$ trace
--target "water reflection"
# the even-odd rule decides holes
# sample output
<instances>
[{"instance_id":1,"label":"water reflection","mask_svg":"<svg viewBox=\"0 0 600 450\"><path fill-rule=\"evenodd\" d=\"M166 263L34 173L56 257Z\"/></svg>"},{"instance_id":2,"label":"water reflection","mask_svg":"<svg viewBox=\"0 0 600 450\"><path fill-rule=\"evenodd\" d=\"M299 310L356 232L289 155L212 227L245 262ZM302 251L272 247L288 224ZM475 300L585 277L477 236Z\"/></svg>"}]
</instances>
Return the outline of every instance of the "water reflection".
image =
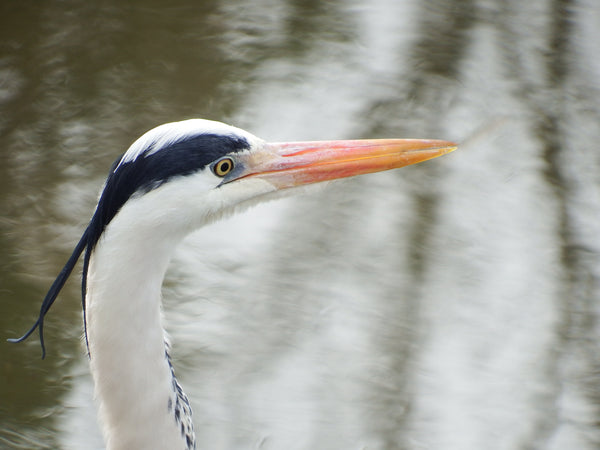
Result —
<instances>
[{"instance_id":1,"label":"water reflection","mask_svg":"<svg viewBox=\"0 0 600 450\"><path fill-rule=\"evenodd\" d=\"M597 448L599 437L598 343L600 170L596 147L599 136L598 8L592 2L542 1L533 3L476 1L377 2L179 2L165 8L154 2L86 4L74 1L38 4L4 2L0 7L0 125L1 249L0 328L8 338L29 327L44 293L84 227L110 162L140 134L158 123L194 116L230 121L270 140L379 136L430 136L461 141L461 151L439 162L331 185L326 190L264 206L193 235L178 251L165 284L166 322L173 337L178 374L194 403L200 447L219 448ZM0 347L0 447L101 448L84 352L81 348L78 285L73 282L46 323L49 357L39 362L36 343Z\"/></svg>"}]
</instances>

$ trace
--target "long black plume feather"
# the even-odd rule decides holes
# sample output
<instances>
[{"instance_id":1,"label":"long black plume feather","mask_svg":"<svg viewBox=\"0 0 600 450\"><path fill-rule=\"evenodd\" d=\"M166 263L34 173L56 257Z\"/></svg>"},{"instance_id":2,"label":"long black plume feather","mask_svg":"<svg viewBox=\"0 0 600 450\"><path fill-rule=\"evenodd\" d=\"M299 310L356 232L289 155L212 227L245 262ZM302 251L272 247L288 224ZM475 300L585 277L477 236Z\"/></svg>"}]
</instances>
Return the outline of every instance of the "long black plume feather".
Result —
<instances>
[{"instance_id":1,"label":"long black plume feather","mask_svg":"<svg viewBox=\"0 0 600 450\"><path fill-rule=\"evenodd\" d=\"M75 249L49 290L41 305L39 317L32 327L19 339L7 339L13 343L23 342L38 328L43 359L46 355L44 342L43 329L45 316L57 297L81 255L85 251L83 264L82 289L82 303L86 344L88 344L86 312L86 296L87 276L91 255L106 227L129 199L136 193L145 193L157 188L175 177L189 175L204 168L213 161L227 154L247 150L251 146L245 138L200 132L196 134L182 135L180 139L169 143L169 145L154 152L154 141L138 156L132 160L123 161L121 156L113 163L103 190L92 218Z\"/></svg>"},{"instance_id":2,"label":"long black plume feather","mask_svg":"<svg viewBox=\"0 0 600 450\"><path fill-rule=\"evenodd\" d=\"M51 286L42 303L38 319L34 324L24 335L19 338L13 339L8 339L9 342L14 343L24 342L37 328L39 331L40 344L42 349L42 359L44 359L46 354L44 341L43 328L45 317L69 277L79 258L88 244L88 232L89 228L87 228L65 265Z\"/></svg>"}]
</instances>

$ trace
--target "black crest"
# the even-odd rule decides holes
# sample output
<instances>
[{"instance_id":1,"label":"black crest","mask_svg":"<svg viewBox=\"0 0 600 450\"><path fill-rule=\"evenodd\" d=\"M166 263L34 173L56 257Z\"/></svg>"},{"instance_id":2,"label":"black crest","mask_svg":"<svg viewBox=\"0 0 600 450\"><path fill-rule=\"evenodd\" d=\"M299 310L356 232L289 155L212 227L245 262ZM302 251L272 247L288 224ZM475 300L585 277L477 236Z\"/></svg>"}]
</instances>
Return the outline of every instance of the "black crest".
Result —
<instances>
[{"instance_id":1,"label":"black crest","mask_svg":"<svg viewBox=\"0 0 600 450\"><path fill-rule=\"evenodd\" d=\"M131 161L125 160L121 157L114 163L88 229L90 233L88 244L88 252L93 249L104 229L121 208L132 196L146 193L161 186L175 177L190 175L203 169L211 163L225 155L249 149L250 145L246 139L240 136L232 136L213 134L201 134L177 141L163 148L155 149L155 143L150 144L141 154Z\"/></svg>"},{"instance_id":2,"label":"black crest","mask_svg":"<svg viewBox=\"0 0 600 450\"><path fill-rule=\"evenodd\" d=\"M82 281L82 303L84 314L84 327L86 304L85 300L87 275L91 253L107 226L129 199L137 195L142 195L159 187L175 177L190 175L202 170L211 163L225 155L249 149L251 144L243 136L204 133L192 135L185 135L168 143L164 147L156 148L157 141L152 142L131 160L127 159L127 153L121 156L113 165L109 174L95 211L89 224L67 262L52 285L41 305L39 317L30 330L19 339L9 339L10 342L20 342L26 339L38 328L43 359L45 356L45 348L43 334L43 325L45 316L57 297L81 255L85 250Z\"/></svg>"}]
</instances>

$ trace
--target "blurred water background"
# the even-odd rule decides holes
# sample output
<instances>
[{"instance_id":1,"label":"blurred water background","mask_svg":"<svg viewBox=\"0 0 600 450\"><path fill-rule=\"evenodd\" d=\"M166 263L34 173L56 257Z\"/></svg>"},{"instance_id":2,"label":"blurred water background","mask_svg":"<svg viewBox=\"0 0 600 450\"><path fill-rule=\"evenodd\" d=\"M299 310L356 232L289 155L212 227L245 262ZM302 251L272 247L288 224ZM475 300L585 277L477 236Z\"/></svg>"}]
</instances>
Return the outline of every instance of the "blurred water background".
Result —
<instances>
[{"instance_id":1,"label":"blurred water background","mask_svg":"<svg viewBox=\"0 0 600 450\"><path fill-rule=\"evenodd\" d=\"M47 358L42 362L36 338L20 345L8 345L4 339L21 335L35 320L41 300L83 231L111 162L145 131L161 123L195 117L226 121L272 141L380 137L426 137L459 141L460 151L418 166L337 182L322 190L264 205L193 234L177 251L164 286L166 324L173 339L176 371L193 404L200 449L599 449L600 441L600 6L596 0L368 0L263 0L103 2L4 0L0 8L0 448L102 449L84 349L78 279L71 280L46 321Z\"/></svg>"}]
</instances>

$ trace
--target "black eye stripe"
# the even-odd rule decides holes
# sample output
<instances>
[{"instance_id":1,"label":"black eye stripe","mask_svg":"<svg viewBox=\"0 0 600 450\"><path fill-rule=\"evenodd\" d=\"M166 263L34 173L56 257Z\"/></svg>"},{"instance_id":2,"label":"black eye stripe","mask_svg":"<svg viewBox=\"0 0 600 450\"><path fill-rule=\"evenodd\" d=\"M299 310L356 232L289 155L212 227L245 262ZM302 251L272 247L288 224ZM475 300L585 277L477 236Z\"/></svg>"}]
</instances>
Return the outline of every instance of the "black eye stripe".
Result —
<instances>
[{"instance_id":1,"label":"black eye stripe","mask_svg":"<svg viewBox=\"0 0 600 450\"><path fill-rule=\"evenodd\" d=\"M123 163L117 167L121 158L116 161L112 168L90 225L90 240L92 249L107 225L127 201L136 193L145 193L157 188L177 176L184 176L192 174L207 167L214 171L213 161L228 154L244 151L250 148L250 144L244 137L209 134L203 134L196 136L190 137L174 143L151 154L147 154L151 146L134 160ZM230 157L231 163L227 172L219 176L223 177L233 169L233 162Z\"/></svg>"}]
</instances>

